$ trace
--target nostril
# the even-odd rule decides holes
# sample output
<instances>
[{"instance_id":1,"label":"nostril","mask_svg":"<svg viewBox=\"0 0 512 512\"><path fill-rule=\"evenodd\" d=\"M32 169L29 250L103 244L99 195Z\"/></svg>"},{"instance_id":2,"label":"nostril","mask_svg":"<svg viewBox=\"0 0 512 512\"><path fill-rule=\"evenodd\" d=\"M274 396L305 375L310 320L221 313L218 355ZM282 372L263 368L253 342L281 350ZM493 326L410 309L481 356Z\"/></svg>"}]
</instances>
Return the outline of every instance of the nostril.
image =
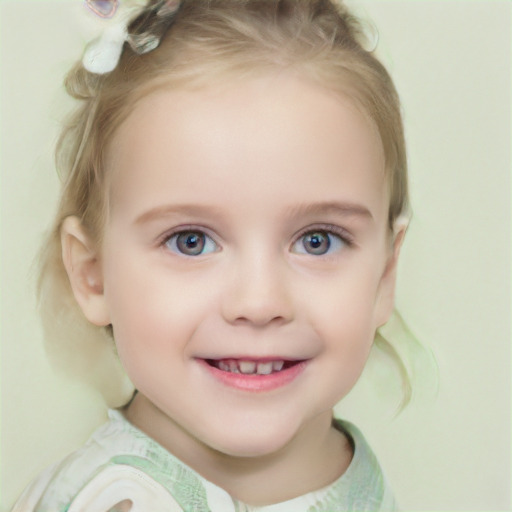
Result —
<instances>
[{"instance_id":1,"label":"nostril","mask_svg":"<svg viewBox=\"0 0 512 512\"><path fill-rule=\"evenodd\" d=\"M240 316L234 319L233 324L237 325L251 324L255 326L267 326L271 324L278 325L287 323L288 321L285 316L273 316L262 311L263 312L253 312L253 314Z\"/></svg>"}]
</instances>

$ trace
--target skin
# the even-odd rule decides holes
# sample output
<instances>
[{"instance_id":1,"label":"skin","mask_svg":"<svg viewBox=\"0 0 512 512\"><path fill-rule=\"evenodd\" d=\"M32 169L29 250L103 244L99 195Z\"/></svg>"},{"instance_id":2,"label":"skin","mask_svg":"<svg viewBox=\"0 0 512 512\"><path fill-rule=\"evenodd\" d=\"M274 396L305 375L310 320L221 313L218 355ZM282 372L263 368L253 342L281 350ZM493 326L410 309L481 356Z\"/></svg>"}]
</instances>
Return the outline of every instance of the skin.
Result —
<instances>
[{"instance_id":1,"label":"skin","mask_svg":"<svg viewBox=\"0 0 512 512\"><path fill-rule=\"evenodd\" d=\"M62 229L63 255L75 295L87 318L96 325L112 325L120 359L139 393L125 412L128 419L197 471L244 502L259 505L283 501L329 484L346 471L353 453L346 437L332 427L332 408L353 387L366 362L377 327L386 322L393 306L396 263L403 232L392 238L387 227L388 198L382 144L371 122L346 98L296 76L281 74L248 79L231 86L218 85L197 91L159 90L142 99L119 129L111 148L109 213L101 247L95 247L77 218L67 218ZM204 360L221 358L306 360L303 370L290 383L261 393L237 389L217 380L205 366ZM180 253L175 232L198 230L208 235L206 251L198 255ZM330 230L331 247L323 254L311 253L303 233L321 233L325 238Z\"/></svg>"}]
</instances>

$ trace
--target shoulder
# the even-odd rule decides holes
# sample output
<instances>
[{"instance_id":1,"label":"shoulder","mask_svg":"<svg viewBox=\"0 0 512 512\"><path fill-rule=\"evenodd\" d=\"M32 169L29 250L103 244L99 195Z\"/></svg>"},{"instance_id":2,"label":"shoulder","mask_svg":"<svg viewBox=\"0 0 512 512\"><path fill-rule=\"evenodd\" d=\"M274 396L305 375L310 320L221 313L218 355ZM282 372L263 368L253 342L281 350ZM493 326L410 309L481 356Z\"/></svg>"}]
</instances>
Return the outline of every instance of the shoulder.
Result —
<instances>
[{"instance_id":1,"label":"shoulder","mask_svg":"<svg viewBox=\"0 0 512 512\"><path fill-rule=\"evenodd\" d=\"M147 448L146 438L143 434L135 429L127 422L119 411L110 410L109 415L109 421L97 429L82 447L68 456L60 462L48 468L31 483L17 501L12 512L44 512L48 511L57 512L67 510L70 503L87 488L98 490L112 480L114 473L117 480L134 478L143 481L145 477L138 474L134 477L133 473L123 469L122 465L115 465L116 458L122 457L143 457Z\"/></svg>"},{"instance_id":2,"label":"shoulder","mask_svg":"<svg viewBox=\"0 0 512 512\"><path fill-rule=\"evenodd\" d=\"M12 512L83 512L117 510L124 510L124 504L131 501L133 510L164 510L168 512L183 512L193 501L196 511L206 511L206 491L200 477L187 467L161 446L133 425L118 411L110 410L108 422L96 430L84 446L44 472L30 485L19 499Z\"/></svg>"},{"instance_id":3,"label":"shoulder","mask_svg":"<svg viewBox=\"0 0 512 512\"><path fill-rule=\"evenodd\" d=\"M124 510L125 503L132 502L132 510L178 512L192 509L197 512L208 512L208 499L223 504L218 510L232 510L232 500L226 492L209 483L156 442L129 422L117 411L109 411L109 421L95 432L83 447L43 473L31 484L20 498L12 512L80 512ZM231 508L225 506L230 503Z\"/></svg>"},{"instance_id":4,"label":"shoulder","mask_svg":"<svg viewBox=\"0 0 512 512\"><path fill-rule=\"evenodd\" d=\"M58 500L48 499L45 492L45 485L52 479L53 469L36 480L19 499L11 512L80 512L125 510L124 505L128 503L143 506L137 510L164 510L168 512L183 512L183 509L169 492L161 485L139 469L128 465L118 464L112 464L98 469L95 475L71 498L59 494Z\"/></svg>"}]
</instances>

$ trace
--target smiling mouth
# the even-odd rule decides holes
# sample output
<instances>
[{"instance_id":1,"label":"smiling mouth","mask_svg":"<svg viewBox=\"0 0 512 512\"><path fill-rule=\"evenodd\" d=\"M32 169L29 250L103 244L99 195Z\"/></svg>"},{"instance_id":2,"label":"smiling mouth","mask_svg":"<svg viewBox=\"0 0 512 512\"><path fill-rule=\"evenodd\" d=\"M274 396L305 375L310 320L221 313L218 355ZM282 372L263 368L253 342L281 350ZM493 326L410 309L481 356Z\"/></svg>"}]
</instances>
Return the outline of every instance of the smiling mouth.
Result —
<instances>
[{"instance_id":1,"label":"smiling mouth","mask_svg":"<svg viewBox=\"0 0 512 512\"><path fill-rule=\"evenodd\" d=\"M268 375L280 372L300 363L302 361L273 360L260 361L237 359L221 359L219 360L209 359L205 361L207 364L224 372L231 373L249 375Z\"/></svg>"}]
</instances>

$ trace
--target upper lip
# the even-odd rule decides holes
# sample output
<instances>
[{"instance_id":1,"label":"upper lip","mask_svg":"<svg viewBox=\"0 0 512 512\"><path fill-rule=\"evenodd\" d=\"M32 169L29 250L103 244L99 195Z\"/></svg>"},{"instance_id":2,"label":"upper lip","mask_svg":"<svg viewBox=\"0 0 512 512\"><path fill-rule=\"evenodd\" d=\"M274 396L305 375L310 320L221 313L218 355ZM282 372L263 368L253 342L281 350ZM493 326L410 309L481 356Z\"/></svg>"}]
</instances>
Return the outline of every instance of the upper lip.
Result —
<instances>
[{"instance_id":1,"label":"upper lip","mask_svg":"<svg viewBox=\"0 0 512 512\"><path fill-rule=\"evenodd\" d=\"M276 355L216 355L212 356L201 357L203 356L196 357L196 359L211 360L215 360L217 361L231 359L235 360L250 361L258 362L283 361L301 361L306 360L311 358L307 357L303 357Z\"/></svg>"}]
</instances>

